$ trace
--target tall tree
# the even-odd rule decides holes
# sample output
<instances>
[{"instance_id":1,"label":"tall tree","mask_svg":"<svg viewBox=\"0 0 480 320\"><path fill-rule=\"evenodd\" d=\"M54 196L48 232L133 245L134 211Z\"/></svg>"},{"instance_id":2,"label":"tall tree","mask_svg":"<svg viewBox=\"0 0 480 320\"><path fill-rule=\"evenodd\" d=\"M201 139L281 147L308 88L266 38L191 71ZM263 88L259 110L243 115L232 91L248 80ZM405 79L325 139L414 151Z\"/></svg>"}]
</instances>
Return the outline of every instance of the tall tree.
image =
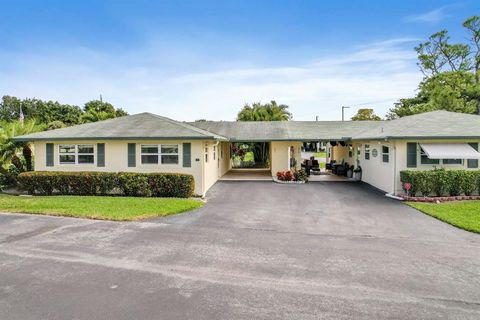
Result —
<instances>
[{"instance_id":1,"label":"tall tree","mask_svg":"<svg viewBox=\"0 0 480 320\"><path fill-rule=\"evenodd\" d=\"M420 84L418 93L414 98L402 99L397 102L387 115L389 119L422 112L442 109L451 111L467 113L480 113L480 16L473 16L462 23L468 34L468 43L451 43L447 30L443 30L432 35L426 42L422 43L415 48L418 55L418 64L425 77Z\"/></svg>"},{"instance_id":2,"label":"tall tree","mask_svg":"<svg viewBox=\"0 0 480 320\"><path fill-rule=\"evenodd\" d=\"M380 117L374 113L374 110L369 108L360 108L362 109L358 109L357 113L350 119L353 121L361 121L372 120L377 121L381 120L381 117Z\"/></svg>"},{"instance_id":3,"label":"tall tree","mask_svg":"<svg viewBox=\"0 0 480 320\"><path fill-rule=\"evenodd\" d=\"M264 104L259 103L246 104L238 114L237 117L237 121L287 121L292 119L292 114L288 110L289 106L281 104L279 106L273 99L270 103Z\"/></svg>"},{"instance_id":4,"label":"tall tree","mask_svg":"<svg viewBox=\"0 0 480 320\"><path fill-rule=\"evenodd\" d=\"M120 108L116 109L112 104L99 100L93 100L86 103L83 108L84 112L81 117L81 122L94 122L108 119L128 115L124 110Z\"/></svg>"}]
</instances>

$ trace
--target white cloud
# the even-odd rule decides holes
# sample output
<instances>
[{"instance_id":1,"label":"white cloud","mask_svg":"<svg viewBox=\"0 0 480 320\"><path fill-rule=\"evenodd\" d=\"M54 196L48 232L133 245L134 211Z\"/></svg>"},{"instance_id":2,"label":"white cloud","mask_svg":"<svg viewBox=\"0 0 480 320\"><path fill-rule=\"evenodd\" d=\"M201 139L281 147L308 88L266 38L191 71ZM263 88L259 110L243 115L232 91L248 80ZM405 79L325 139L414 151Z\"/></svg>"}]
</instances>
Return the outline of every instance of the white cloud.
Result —
<instances>
[{"instance_id":1,"label":"white cloud","mask_svg":"<svg viewBox=\"0 0 480 320\"><path fill-rule=\"evenodd\" d=\"M206 59L191 53L193 59L184 63L192 68L182 66L177 57L174 65L162 55L163 51L151 46L131 52L106 54L82 48L24 55L0 54L0 59L10 62L7 68L0 66L0 94L58 100L65 103L79 104L97 97L101 93L109 101L133 113L148 111L182 120L192 120L202 118L217 120L232 120L243 104L248 102L276 100L280 103L289 104L296 120L313 120L317 114L322 119L339 119L341 105L361 106L366 103L383 116L396 99L413 95L421 76L416 67L414 50L402 48L411 44L414 39L394 39L358 47L349 53L321 56L309 62L270 66L256 65L251 61L213 64L211 56ZM356 108L348 110L353 114Z\"/></svg>"},{"instance_id":2,"label":"white cloud","mask_svg":"<svg viewBox=\"0 0 480 320\"><path fill-rule=\"evenodd\" d=\"M405 19L406 22L420 22L433 23L437 23L441 21L447 17L446 11L447 7L441 7L421 14L408 16Z\"/></svg>"}]
</instances>

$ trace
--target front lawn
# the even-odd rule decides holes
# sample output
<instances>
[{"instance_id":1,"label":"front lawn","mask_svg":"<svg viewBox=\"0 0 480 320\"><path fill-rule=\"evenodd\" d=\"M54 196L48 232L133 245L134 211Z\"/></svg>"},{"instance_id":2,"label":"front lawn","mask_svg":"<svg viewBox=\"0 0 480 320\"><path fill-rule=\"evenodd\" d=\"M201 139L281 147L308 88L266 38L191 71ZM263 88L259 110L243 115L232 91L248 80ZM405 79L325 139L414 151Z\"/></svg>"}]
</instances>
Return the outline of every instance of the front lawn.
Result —
<instances>
[{"instance_id":1,"label":"front lawn","mask_svg":"<svg viewBox=\"0 0 480 320\"><path fill-rule=\"evenodd\" d=\"M32 213L39 214L108 220L124 221L166 216L195 209L201 207L204 203L193 199L159 198L121 197L79 196L34 196L32 197L22 196L0 195L0 212Z\"/></svg>"},{"instance_id":2,"label":"front lawn","mask_svg":"<svg viewBox=\"0 0 480 320\"><path fill-rule=\"evenodd\" d=\"M407 202L408 205L419 210L424 213L457 227L476 233L480 233L480 201L457 201L459 202L432 203L411 202Z\"/></svg>"},{"instance_id":3,"label":"front lawn","mask_svg":"<svg viewBox=\"0 0 480 320\"><path fill-rule=\"evenodd\" d=\"M316 152L318 153L314 153L314 157L317 158L326 158L326 152Z\"/></svg>"}]
</instances>

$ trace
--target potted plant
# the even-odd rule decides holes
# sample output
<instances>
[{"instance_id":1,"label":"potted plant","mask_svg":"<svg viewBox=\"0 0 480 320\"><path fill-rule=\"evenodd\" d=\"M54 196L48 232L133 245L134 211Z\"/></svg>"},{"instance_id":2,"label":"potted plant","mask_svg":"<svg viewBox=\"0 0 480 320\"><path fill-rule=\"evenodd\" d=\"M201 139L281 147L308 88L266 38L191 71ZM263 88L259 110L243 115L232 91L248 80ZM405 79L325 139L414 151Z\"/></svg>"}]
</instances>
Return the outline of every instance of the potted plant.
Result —
<instances>
[{"instance_id":1,"label":"potted plant","mask_svg":"<svg viewBox=\"0 0 480 320\"><path fill-rule=\"evenodd\" d=\"M362 171L361 166L359 166L353 170L354 178L355 180L360 181L361 181L362 177Z\"/></svg>"},{"instance_id":2,"label":"potted plant","mask_svg":"<svg viewBox=\"0 0 480 320\"><path fill-rule=\"evenodd\" d=\"M353 173L354 167L352 164L351 167L350 165L347 171L347 173L346 173L348 178L352 178L353 177Z\"/></svg>"}]
</instances>

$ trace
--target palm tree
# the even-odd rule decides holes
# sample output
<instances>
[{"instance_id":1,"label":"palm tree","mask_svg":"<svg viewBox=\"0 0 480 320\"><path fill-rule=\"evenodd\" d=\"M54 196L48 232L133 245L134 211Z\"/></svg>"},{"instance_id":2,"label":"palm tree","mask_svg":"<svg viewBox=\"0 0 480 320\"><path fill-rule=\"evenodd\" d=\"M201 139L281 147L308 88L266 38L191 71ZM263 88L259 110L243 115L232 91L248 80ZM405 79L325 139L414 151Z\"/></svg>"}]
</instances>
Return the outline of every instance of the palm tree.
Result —
<instances>
[{"instance_id":1,"label":"palm tree","mask_svg":"<svg viewBox=\"0 0 480 320\"><path fill-rule=\"evenodd\" d=\"M288 110L288 106L283 104L279 105L273 100L269 103L265 104L257 103L253 103L252 105L246 104L243 108L238 114L237 121L287 121L292 119L292 114Z\"/></svg>"},{"instance_id":2,"label":"palm tree","mask_svg":"<svg viewBox=\"0 0 480 320\"><path fill-rule=\"evenodd\" d=\"M25 167L27 171L33 170L32 159L32 150L29 142L12 140L15 136L24 135L39 131L41 128L37 126L35 120L31 119L24 122L20 121L4 122L1 123L0 132L0 163L2 167L10 163L14 165L18 170L23 171L23 165L19 155L22 154L25 160Z\"/></svg>"}]
</instances>

